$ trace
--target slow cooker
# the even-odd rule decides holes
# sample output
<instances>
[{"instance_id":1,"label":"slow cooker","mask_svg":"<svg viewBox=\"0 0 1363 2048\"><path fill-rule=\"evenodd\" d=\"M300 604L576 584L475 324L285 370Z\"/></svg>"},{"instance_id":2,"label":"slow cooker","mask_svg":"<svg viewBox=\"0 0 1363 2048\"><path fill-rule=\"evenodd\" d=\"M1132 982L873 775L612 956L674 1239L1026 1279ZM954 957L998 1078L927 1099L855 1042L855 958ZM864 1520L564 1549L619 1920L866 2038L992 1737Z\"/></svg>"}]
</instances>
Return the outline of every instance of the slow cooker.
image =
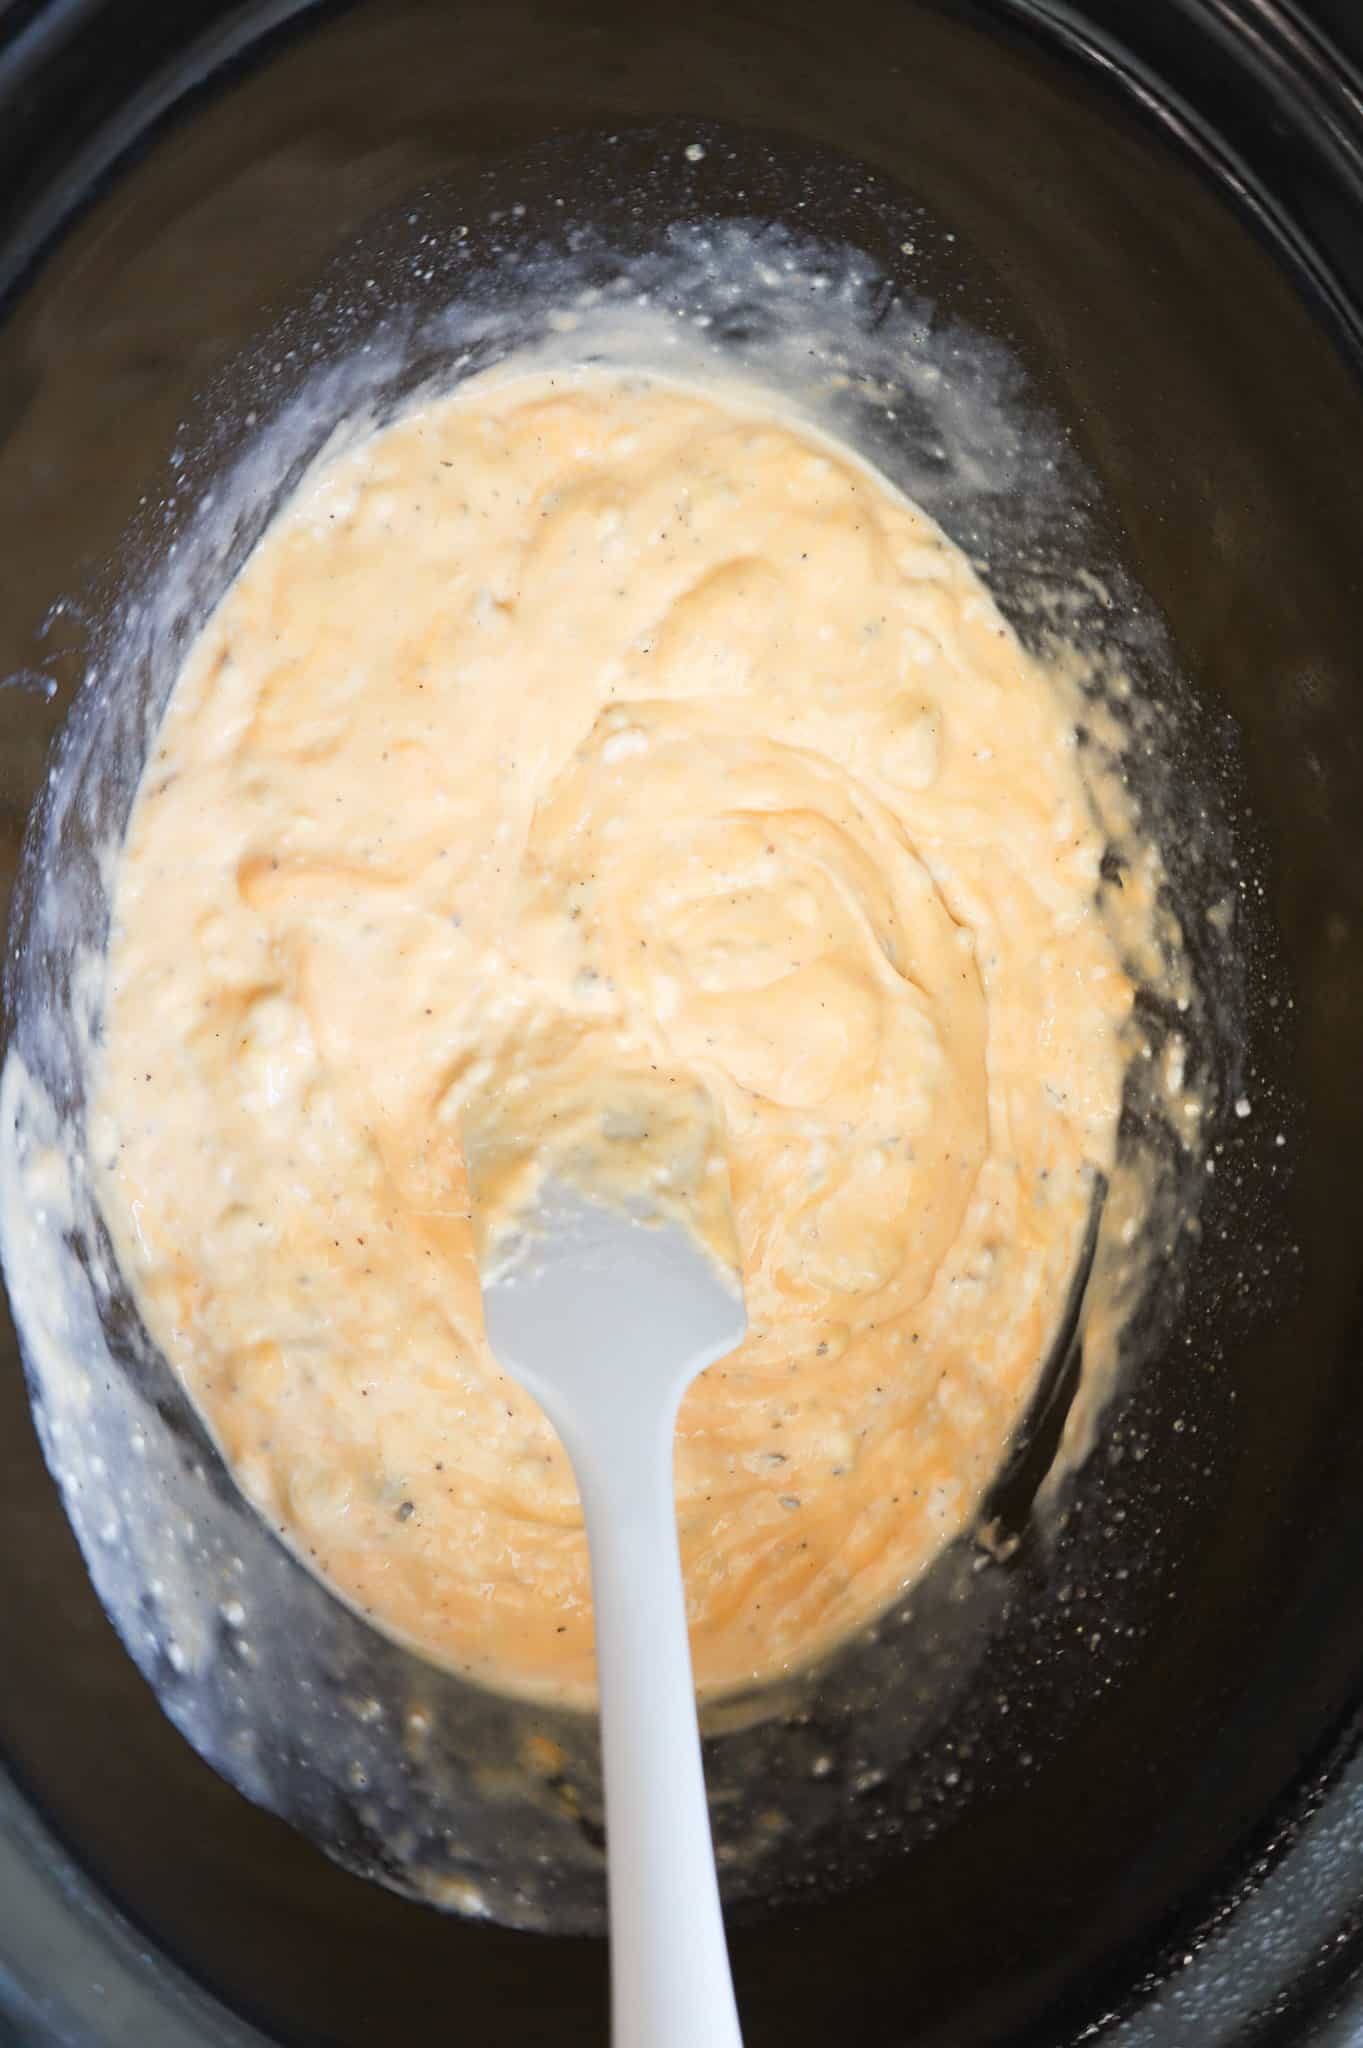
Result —
<instances>
[{"instance_id":1,"label":"slow cooker","mask_svg":"<svg viewBox=\"0 0 1363 2048\"><path fill-rule=\"evenodd\" d=\"M1363 2033L1363 1630L1355 1584L1363 1540L1363 1209L1356 1190L1363 1126L1357 1016L1363 992L1363 390L1363 30L1342 0L926 0L637 9L609 0L199 0L12 0L0 21L0 794L6 888L121 576L177 533L177 471L211 487L211 414L233 407L281 333L322 364L395 313L406 285L355 271L380 222L440 237L521 208L533 227L561 200L626 238L739 215L840 238L941 325L997 342L1091 486L1092 534L1155 620L1140 681L1177 734L1190 792L1212 793L1234 914L1234 1075L1254 1111L1219 1123L1198 1238L1044 1534L1026 1511L1040 1474L1015 1475L1016 1539L989 1567L990 1630L965 1682L939 1697L930 1657L894 1768L870 1772L845 1753L795 1858L734 1891L730 1942L747 2041L757 2044L1332 2043ZM0 1381L5 1597L0 1604L0 2036L39 2044L377 2044L439 2030L483 2043L606 2038L605 1946L595 1934L437 1911L385 1887L382 1848L358 1839L332 1862L297 1771L254 1804L177 1733L105 1616L33 1433L20 1355L7 1324ZM577 1836L584 1886L600 1883L601 1831L586 1814ZM694 135L706 139L683 186L652 175ZM762 1752L776 1800L800 1732ZM1186 861L1204 858L1196 802L1177 825ZM9 952L33 943L21 900ZM716 1773L734 1732L709 1731Z\"/></svg>"}]
</instances>

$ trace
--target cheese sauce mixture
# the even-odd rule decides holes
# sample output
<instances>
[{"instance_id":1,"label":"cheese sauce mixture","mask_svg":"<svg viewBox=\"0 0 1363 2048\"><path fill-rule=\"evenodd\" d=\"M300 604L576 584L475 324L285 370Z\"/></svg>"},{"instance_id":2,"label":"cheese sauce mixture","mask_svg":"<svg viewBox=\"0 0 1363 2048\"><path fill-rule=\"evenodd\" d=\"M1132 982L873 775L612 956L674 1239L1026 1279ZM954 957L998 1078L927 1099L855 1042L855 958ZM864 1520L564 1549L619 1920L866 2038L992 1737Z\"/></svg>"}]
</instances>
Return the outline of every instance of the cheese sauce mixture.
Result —
<instances>
[{"instance_id":1,"label":"cheese sauce mixture","mask_svg":"<svg viewBox=\"0 0 1363 2048\"><path fill-rule=\"evenodd\" d=\"M781 1675L871 1618L968 1523L1023 1411L1061 1315L1101 1172L1112 1167L1132 991L1096 902L1103 839L1085 791L1066 698L1021 648L960 552L869 468L749 391L583 371L477 379L320 466L270 529L192 650L145 771L117 882L91 1140L103 1210L142 1313L259 1509L336 1588L383 1627L492 1685L582 1704L594 1691L587 1550L569 1463L536 1404L497 1371L483 1337L463 1137L471 1106L493 1104L498 1136L529 1155L544 1134L620 1112L622 1134L707 1102L727 1157L751 1328L742 1349L693 1385L681 1412L675 1481L698 1686L709 1693Z\"/></svg>"}]
</instances>

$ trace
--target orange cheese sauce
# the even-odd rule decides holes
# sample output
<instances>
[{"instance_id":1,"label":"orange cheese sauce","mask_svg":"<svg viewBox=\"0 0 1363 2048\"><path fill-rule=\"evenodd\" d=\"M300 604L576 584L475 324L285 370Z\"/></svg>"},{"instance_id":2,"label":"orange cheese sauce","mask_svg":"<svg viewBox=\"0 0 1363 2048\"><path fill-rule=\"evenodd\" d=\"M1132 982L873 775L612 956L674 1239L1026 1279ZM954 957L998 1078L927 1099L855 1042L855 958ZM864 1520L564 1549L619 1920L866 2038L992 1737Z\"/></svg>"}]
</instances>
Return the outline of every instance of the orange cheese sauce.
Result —
<instances>
[{"instance_id":1,"label":"orange cheese sauce","mask_svg":"<svg viewBox=\"0 0 1363 2048\"><path fill-rule=\"evenodd\" d=\"M569 1463L536 1404L498 1371L483 1336L463 1132L471 1101L495 1103L499 1136L529 1155L549 1131L641 1102L710 1103L727 1163L751 1330L742 1348L695 1383L682 1409L674 1471L697 1683L707 1693L778 1677L868 1621L968 1523L1021 1415L1059 1319L1092 1202L1093 1176L1113 1163L1131 990L1096 902L1101 852L1063 694L1021 648L959 550L859 460L745 390L588 372L479 378L320 465L273 524L191 651L146 768L118 874L90 1139L102 1205L140 1309L253 1501L310 1563L379 1625L490 1685L585 1704L594 1686L587 1552Z\"/></svg>"}]
</instances>

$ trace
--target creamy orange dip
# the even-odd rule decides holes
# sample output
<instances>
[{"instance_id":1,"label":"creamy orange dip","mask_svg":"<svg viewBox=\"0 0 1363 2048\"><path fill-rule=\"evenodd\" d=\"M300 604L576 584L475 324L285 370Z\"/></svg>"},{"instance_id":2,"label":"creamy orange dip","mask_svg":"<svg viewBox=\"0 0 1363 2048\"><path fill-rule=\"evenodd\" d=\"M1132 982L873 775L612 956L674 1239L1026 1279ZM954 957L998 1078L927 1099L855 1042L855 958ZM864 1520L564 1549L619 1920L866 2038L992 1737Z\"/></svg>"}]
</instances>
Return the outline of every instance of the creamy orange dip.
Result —
<instances>
[{"instance_id":1,"label":"creamy orange dip","mask_svg":"<svg viewBox=\"0 0 1363 2048\"><path fill-rule=\"evenodd\" d=\"M145 771L117 881L91 1139L103 1210L141 1310L252 1499L304 1557L378 1624L489 1684L580 1703L594 1693L587 1550L569 1463L536 1404L497 1370L483 1338L463 1134L471 1102L495 1103L501 1135L524 1147L608 1102L713 1106L728 1166L751 1331L740 1351L702 1376L683 1403L674 1473L697 1681L706 1692L774 1678L868 1621L968 1523L1020 1417L1062 1311L1094 1191L1113 1158L1131 991L1095 900L1103 842L1086 796L1065 698L1023 651L958 549L859 460L746 391L588 372L478 378L322 464L271 527L189 655Z\"/></svg>"}]
</instances>

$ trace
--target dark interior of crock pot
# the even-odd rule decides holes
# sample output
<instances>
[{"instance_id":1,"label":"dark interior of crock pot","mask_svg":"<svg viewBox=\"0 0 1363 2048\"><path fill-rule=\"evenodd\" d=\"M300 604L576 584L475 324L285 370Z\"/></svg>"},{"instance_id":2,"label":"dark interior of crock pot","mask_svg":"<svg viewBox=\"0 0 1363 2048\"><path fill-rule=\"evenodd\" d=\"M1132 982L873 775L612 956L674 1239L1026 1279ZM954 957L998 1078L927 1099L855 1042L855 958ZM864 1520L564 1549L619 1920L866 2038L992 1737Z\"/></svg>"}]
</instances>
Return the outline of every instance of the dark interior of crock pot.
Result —
<instances>
[{"instance_id":1,"label":"dark interior of crock pot","mask_svg":"<svg viewBox=\"0 0 1363 2048\"><path fill-rule=\"evenodd\" d=\"M168 122L14 297L0 341L0 524L5 534L0 673L13 673L0 756L11 850L98 632L61 598L100 588L101 565L166 493L170 459L225 371L308 296L355 240L435 190L445 218L484 218L502 189L544 202L614 134L620 186L600 207L643 238L677 217L766 216L840 237L954 323L1004 343L1097 486L1097 535L1166 621L1174 654L1143 676L1177 726L1188 788L1211 793L1237 877L1233 947L1244 981L1244 1041L1229 1058L1252 1114L1227 1111L1176 1316L1112 1408L1054 1546L1032 1535L990 1579L988 1640L944 1714L922 1716L888 1773L847 1749L818 1714L770 1747L760 1809L798 1804L795 1759L833 1754L832 1797L792 1859L770 1858L733 1931L739 1998L751 2042L1063 2041L1120 1999L1341 1720L1363 1677L1363 1631L1348 1589L1360 1531L1359 1242L1351 1173L1363 1111L1356 1048L1363 779L1353 672L1363 609L1356 568L1363 414L1351 375L1280 269L1193 168L1098 87L981 11L924 7L635 13L623 8L448 7L391 1L309 16ZM15 1774L116 1903L226 2001L281 2039L385 2043L440 2014L484 2040L602 2038L605 1979L601 1946L442 1917L347 1875L212 1774L164 1718L101 1614L25 1416L22 1376L11 1353L0 1495L12 1589L0 1618L0 1737ZM717 142L680 192L649 175L701 122ZM1199 821L1192 803L1178 825L1197 864Z\"/></svg>"}]
</instances>

